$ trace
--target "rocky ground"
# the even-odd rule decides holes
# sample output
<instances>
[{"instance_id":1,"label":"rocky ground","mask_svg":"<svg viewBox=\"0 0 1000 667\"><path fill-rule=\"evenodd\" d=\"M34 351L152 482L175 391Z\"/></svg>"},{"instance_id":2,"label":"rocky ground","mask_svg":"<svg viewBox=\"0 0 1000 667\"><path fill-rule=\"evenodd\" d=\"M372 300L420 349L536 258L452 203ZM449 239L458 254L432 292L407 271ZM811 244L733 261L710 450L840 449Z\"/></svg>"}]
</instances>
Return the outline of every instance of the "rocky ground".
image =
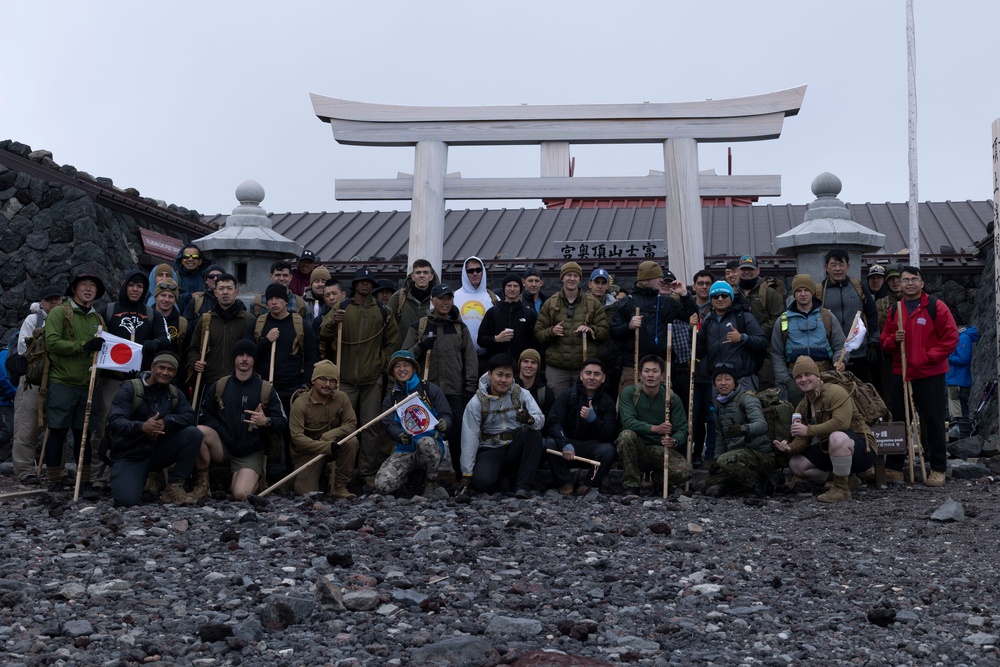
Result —
<instances>
[{"instance_id":1,"label":"rocky ground","mask_svg":"<svg viewBox=\"0 0 1000 667\"><path fill-rule=\"evenodd\" d=\"M40 495L6 500L1 504L0 653L4 665L461 665L601 665L622 662L653 665L1000 665L1000 616L997 496L1000 484L987 477L951 480L941 489L905 485L860 489L852 502L825 506L808 493L781 494L765 499L676 497L669 500L605 495L593 500L547 493L525 501L499 495L466 501L366 497L350 502L272 497L265 508L217 500L185 507L148 504L122 511L107 501L73 503L66 496ZM0 493L21 489L7 476L0 481ZM959 504L937 518L931 516L950 498Z\"/></svg>"}]
</instances>

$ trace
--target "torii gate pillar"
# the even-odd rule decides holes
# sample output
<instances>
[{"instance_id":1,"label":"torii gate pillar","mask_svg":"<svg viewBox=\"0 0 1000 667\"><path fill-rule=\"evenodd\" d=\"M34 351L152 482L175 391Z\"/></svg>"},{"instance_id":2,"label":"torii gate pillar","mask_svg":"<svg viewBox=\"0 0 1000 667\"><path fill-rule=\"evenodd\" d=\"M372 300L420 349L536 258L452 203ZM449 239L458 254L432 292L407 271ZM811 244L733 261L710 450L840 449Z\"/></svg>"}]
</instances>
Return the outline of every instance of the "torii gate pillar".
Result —
<instances>
[{"instance_id":1,"label":"torii gate pillar","mask_svg":"<svg viewBox=\"0 0 1000 667\"><path fill-rule=\"evenodd\" d=\"M413 260L421 258L429 261L438 275L442 275L445 209L444 189L447 166L447 143L440 141L419 141L415 147L415 160L409 233L408 264L412 265Z\"/></svg>"},{"instance_id":2,"label":"torii gate pillar","mask_svg":"<svg viewBox=\"0 0 1000 667\"><path fill-rule=\"evenodd\" d=\"M668 263L671 270L679 280L687 284L696 272L704 267L704 249L698 167L698 155L697 142L692 138L670 138L664 142L664 160L666 184L666 241L669 252Z\"/></svg>"}]
</instances>

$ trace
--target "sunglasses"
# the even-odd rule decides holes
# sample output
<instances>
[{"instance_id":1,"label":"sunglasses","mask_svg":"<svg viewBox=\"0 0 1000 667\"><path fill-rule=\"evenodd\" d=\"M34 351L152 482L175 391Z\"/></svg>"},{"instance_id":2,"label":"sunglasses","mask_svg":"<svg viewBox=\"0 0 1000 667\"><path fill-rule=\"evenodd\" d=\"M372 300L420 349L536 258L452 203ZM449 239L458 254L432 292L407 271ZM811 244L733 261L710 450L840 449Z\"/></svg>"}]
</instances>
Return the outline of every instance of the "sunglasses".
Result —
<instances>
[{"instance_id":1,"label":"sunglasses","mask_svg":"<svg viewBox=\"0 0 1000 667\"><path fill-rule=\"evenodd\" d=\"M212 280L216 280L222 276L224 274L210 274L206 276L206 279Z\"/></svg>"},{"instance_id":2,"label":"sunglasses","mask_svg":"<svg viewBox=\"0 0 1000 667\"><path fill-rule=\"evenodd\" d=\"M476 268L467 268L465 273L469 274L482 273L483 269L480 267Z\"/></svg>"},{"instance_id":3,"label":"sunglasses","mask_svg":"<svg viewBox=\"0 0 1000 667\"><path fill-rule=\"evenodd\" d=\"M170 290L172 291L177 289L177 285L173 283L159 283L156 287L162 290Z\"/></svg>"},{"instance_id":4,"label":"sunglasses","mask_svg":"<svg viewBox=\"0 0 1000 667\"><path fill-rule=\"evenodd\" d=\"M183 254L182 257L184 259L200 259L200 255L196 254Z\"/></svg>"},{"instance_id":5,"label":"sunglasses","mask_svg":"<svg viewBox=\"0 0 1000 667\"><path fill-rule=\"evenodd\" d=\"M715 294L710 297L713 299L723 299L721 300L732 298L727 294Z\"/></svg>"}]
</instances>

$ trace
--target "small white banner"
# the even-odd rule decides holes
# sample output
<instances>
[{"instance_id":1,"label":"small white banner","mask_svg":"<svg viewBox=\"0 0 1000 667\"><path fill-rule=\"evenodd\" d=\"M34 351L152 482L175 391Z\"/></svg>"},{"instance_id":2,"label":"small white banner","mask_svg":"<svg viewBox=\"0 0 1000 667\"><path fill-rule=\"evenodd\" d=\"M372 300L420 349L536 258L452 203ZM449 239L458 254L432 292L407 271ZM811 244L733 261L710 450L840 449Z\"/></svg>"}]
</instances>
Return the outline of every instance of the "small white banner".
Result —
<instances>
[{"instance_id":1,"label":"small white banner","mask_svg":"<svg viewBox=\"0 0 1000 667\"><path fill-rule=\"evenodd\" d=\"M856 318L856 324L849 333L845 341L844 347L848 352L860 349L866 338L867 334L866 326L861 318Z\"/></svg>"},{"instance_id":2,"label":"small white banner","mask_svg":"<svg viewBox=\"0 0 1000 667\"><path fill-rule=\"evenodd\" d=\"M397 407L396 413L404 430L412 436L417 436L434 430L438 422L430 410L419 397L414 397Z\"/></svg>"}]
</instances>

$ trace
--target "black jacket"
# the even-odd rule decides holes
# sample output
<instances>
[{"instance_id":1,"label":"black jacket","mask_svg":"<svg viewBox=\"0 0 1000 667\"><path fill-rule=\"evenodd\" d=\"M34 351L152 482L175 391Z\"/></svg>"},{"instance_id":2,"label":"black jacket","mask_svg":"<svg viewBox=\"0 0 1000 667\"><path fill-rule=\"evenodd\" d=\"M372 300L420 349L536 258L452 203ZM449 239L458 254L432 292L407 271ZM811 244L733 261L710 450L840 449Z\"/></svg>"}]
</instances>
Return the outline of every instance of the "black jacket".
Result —
<instances>
[{"instance_id":1,"label":"black jacket","mask_svg":"<svg viewBox=\"0 0 1000 667\"><path fill-rule=\"evenodd\" d=\"M203 393L198 422L215 430L228 451L235 456L243 456L258 451L264 450L267 444L264 439L263 432L281 433L286 428L287 418L277 392L272 390L263 413L272 421L268 427L249 429L244 410L254 410L261 402L261 392L263 380L256 372L247 381L239 381L234 374L228 377L222 397L221 409L216 398L216 382L209 385Z\"/></svg>"},{"instance_id":2,"label":"black jacket","mask_svg":"<svg viewBox=\"0 0 1000 667\"><path fill-rule=\"evenodd\" d=\"M599 387L592 399L588 399L582 383L578 382L572 387L562 392L556 399L546 417L545 432L556 441L557 449L561 449L569 441L596 441L612 443L618 434L615 402ZM580 417L580 408L590 405L596 413L596 421L588 422Z\"/></svg>"},{"instance_id":3,"label":"black jacket","mask_svg":"<svg viewBox=\"0 0 1000 667\"><path fill-rule=\"evenodd\" d=\"M124 382L117 391L108 414L107 428L112 440L111 456L115 459L140 460L148 458L156 445L156 441L148 439L142 431L142 425L148 419L158 413L165 423L165 430L168 435L190 426L196 426L196 416L184 393L173 387L177 399L174 407L170 387L157 384L150 385L146 382L150 378L150 373L141 373L140 378L144 383L142 401L133 412L132 405L135 395L132 381Z\"/></svg>"},{"instance_id":4,"label":"black jacket","mask_svg":"<svg viewBox=\"0 0 1000 667\"><path fill-rule=\"evenodd\" d=\"M651 353L665 359L666 351L667 325L678 319L686 319L697 310L694 299L686 292L679 301L673 297L660 295L658 291L643 286L633 290L628 297L619 301L614 310L614 316L611 323L611 338L621 343L622 364L626 367L631 367L634 363L635 339L635 330L629 329L628 325L638 307L643 318L639 336L639 359Z\"/></svg>"},{"instance_id":5,"label":"black jacket","mask_svg":"<svg viewBox=\"0 0 1000 667\"><path fill-rule=\"evenodd\" d=\"M516 360L525 349L531 348L538 349L534 334L534 328L537 314L532 306L526 304L522 299L514 303L502 301L491 307L486 313L480 326L477 338L479 347L486 349L488 357L503 353L508 354ZM514 336L510 342L496 343L494 337L507 328L514 330Z\"/></svg>"},{"instance_id":6,"label":"black jacket","mask_svg":"<svg viewBox=\"0 0 1000 667\"><path fill-rule=\"evenodd\" d=\"M163 317L150 306L146 305L149 289L149 278L143 271L133 270L126 275L119 292L118 300L105 308L101 313L107 323L107 331L116 336L139 343L143 346L142 370L148 370L154 357L161 351L171 350L170 339L166 322ZM141 282L145 287L143 293L137 301L129 301L127 293L128 282ZM103 377L116 377L123 380L128 375L111 371L103 371Z\"/></svg>"}]
</instances>

